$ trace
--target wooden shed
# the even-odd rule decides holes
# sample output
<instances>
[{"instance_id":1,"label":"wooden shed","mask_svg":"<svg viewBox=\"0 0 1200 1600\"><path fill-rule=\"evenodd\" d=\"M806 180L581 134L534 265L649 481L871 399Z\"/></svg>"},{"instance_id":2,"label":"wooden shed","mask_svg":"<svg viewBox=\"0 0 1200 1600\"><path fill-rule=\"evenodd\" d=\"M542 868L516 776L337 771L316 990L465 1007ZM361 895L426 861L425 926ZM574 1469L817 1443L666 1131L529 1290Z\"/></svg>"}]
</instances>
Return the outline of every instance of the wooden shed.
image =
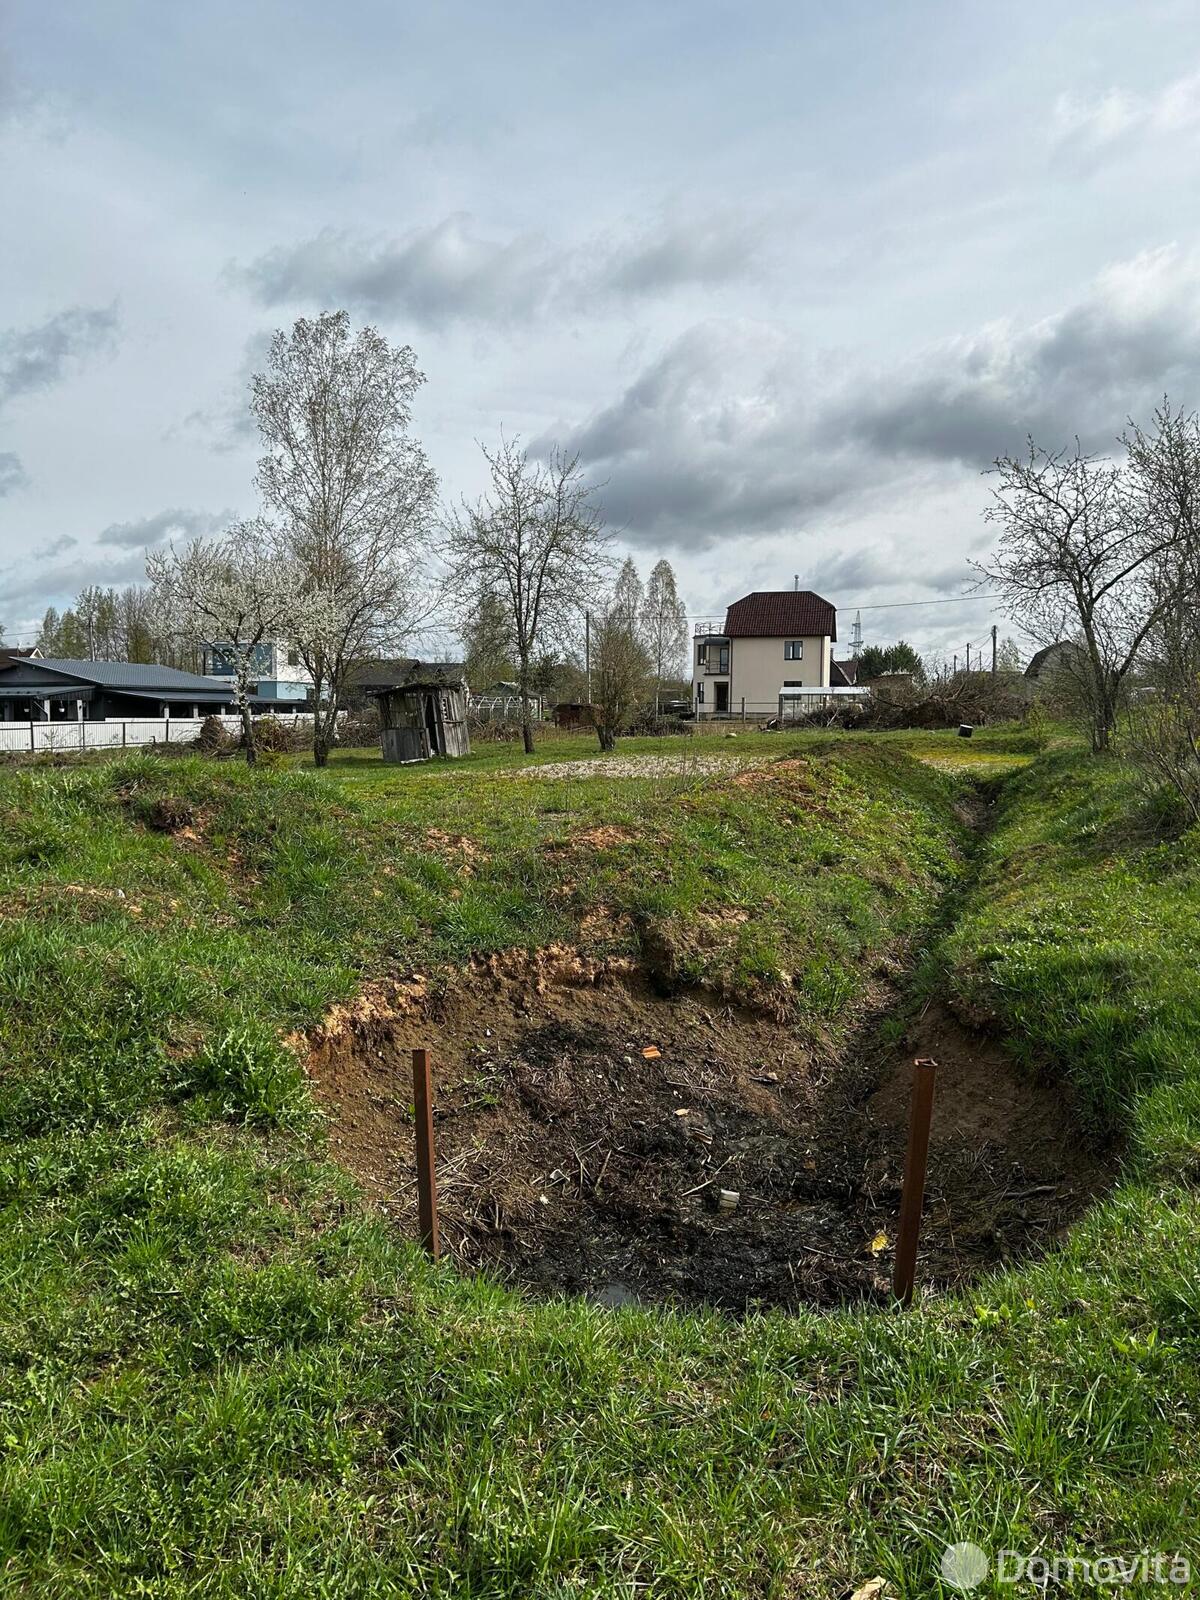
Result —
<instances>
[{"instance_id":1,"label":"wooden shed","mask_svg":"<svg viewBox=\"0 0 1200 1600\"><path fill-rule=\"evenodd\" d=\"M367 694L379 704L383 760L398 763L423 761L435 756L461 757L471 753L466 719L468 691L460 666L414 661L398 663L393 682L367 688Z\"/></svg>"}]
</instances>

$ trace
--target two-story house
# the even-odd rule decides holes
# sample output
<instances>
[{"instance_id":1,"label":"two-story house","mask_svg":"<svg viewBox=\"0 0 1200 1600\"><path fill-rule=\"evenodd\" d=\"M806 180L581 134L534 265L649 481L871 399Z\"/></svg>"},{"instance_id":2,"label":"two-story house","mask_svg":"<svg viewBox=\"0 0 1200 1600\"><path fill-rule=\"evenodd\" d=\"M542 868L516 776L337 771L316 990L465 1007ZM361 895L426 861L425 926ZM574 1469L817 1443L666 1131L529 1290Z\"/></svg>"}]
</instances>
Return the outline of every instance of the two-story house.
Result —
<instances>
[{"instance_id":1,"label":"two-story house","mask_svg":"<svg viewBox=\"0 0 1200 1600\"><path fill-rule=\"evenodd\" d=\"M252 665L258 699L263 702L279 702L294 710L303 705L312 694L312 678L305 668L295 645L279 640L268 640L254 647ZM203 669L206 676L231 682L235 675L232 651L226 646L218 644L206 647L203 654Z\"/></svg>"},{"instance_id":2,"label":"two-story house","mask_svg":"<svg viewBox=\"0 0 1200 1600\"><path fill-rule=\"evenodd\" d=\"M693 706L697 718L775 715L783 691L830 689L832 680L831 646L836 640L836 607L810 590L752 592L729 606L723 626L707 621L696 625L694 643Z\"/></svg>"}]
</instances>

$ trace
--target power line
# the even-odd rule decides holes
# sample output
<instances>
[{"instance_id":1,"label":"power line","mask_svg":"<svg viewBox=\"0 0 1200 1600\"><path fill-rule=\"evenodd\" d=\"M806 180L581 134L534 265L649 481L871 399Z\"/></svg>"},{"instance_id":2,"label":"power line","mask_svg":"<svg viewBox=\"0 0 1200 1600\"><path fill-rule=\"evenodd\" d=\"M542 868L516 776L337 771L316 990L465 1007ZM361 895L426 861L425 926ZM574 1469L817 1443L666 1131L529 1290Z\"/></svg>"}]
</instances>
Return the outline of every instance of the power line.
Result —
<instances>
[{"instance_id":1,"label":"power line","mask_svg":"<svg viewBox=\"0 0 1200 1600\"><path fill-rule=\"evenodd\" d=\"M955 604L971 601L1002 599L1002 594L972 594L954 597L915 601L855 605L855 603L848 603L840 608L846 610L854 609L861 610L895 609L934 605Z\"/></svg>"}]
</instances>

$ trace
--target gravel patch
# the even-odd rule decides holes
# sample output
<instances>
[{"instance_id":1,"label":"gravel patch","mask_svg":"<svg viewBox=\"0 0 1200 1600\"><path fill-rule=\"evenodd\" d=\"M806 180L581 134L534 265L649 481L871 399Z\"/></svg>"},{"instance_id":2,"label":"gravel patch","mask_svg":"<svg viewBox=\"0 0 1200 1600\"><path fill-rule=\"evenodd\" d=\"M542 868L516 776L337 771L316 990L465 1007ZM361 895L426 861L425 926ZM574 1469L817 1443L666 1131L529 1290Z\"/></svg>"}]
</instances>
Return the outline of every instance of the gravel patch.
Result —
<instances>
[{"instance_id":1,"label":"gravel patch","mask_svg":"<svg viewBox=\"0 0 1200 1600\"><path fill-rule=\"evenodd\" d=\"M583 779L594 777L633 778L690 777L714 772L729 771L765 758L741 757L731 753L723 756L710 755L677 757L652 755L638 756L606 756L573 761L555 762L513 770L507 775L518 778Z\"/></svg>"}]
</instances>

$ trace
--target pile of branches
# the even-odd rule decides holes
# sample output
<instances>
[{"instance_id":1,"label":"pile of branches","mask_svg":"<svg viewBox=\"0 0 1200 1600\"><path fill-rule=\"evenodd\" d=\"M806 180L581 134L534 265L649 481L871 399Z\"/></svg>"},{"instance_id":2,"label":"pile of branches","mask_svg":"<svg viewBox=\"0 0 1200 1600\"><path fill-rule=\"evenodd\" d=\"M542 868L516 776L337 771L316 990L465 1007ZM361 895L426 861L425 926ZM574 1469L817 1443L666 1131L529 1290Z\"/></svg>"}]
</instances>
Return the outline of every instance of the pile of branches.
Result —
<instances>
[{"instance_id":1,"label":"pile of branches","mask_svg":"<svg viewBox=\"0 0 1200 1600\"><path fill-rule=\"evenodd\" d=\"M797 722L796 726L874 729L943 728L1017 720L1028 710L1022 679L1014 674L962 673L942 675L925 683L913 683L873 690L867 701L848 701L828 709L815 711Z\"/></svg>"}]
</instances>

